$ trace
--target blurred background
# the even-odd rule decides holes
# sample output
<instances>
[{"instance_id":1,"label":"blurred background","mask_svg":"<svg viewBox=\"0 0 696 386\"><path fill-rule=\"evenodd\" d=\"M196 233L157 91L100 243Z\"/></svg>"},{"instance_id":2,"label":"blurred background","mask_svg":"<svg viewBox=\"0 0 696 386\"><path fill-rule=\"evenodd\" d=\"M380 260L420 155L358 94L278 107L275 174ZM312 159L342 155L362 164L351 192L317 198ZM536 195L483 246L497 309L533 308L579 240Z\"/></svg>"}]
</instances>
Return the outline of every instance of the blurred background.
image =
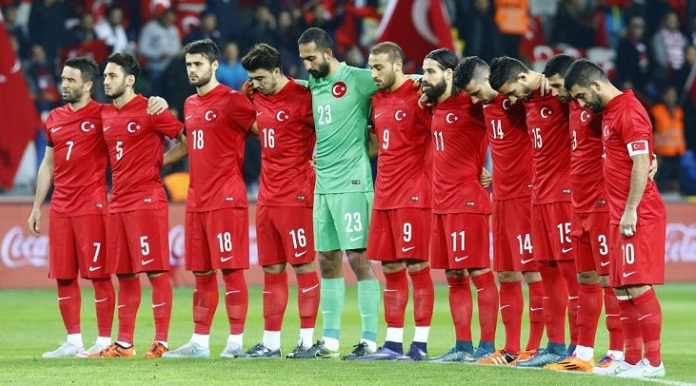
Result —
<instances>
[{"instance_id":1,"label":"blurred background","mask_svg":"<svg viewBox=\"0 0 696 386\"><path fill-rule=\"evenodd\" d=\"M680 0L303 0L48 0L32 1L0 0L2 18L0 34L0 145L0 199L32 199L35 177L46 144L43 120L51 109L61 105L59 77L65 58L78 55L92 56L100 65L111 52L130 52L137 55L144 70L136 92L165 97L180 119L184 100L196 90L188 85L181 49L188 42L209 37L218 43L223 56L217 76L222 83L238 90L247 77L239 60L254 43L265 42L278 48L282 54L285 74L302 79L307 77L297 53L297 39L304 29L315 26L328 30L336 43L336 55L346 63L364 68L368 49L378 40L394 40L405 48L408 59L406 72L418 72L423 55L435 47L451 47L462 55L476 55L487 61L499 55L518 57L538 71L556 52L587 58L601 65L619 87L634 90L650 113L656 129L655 150L661 160L656 182L667 201L684 201L696 194L696 84L696 1ZM256 197L261 150L256 138L248 141L244 170L250 198ZM176 191L187 161L162 171L168 187ZM96 101L106 102L100 81L94 87ZM172 190L171 197L179 200L181 195Z\"/></svg>"}]
</instances>

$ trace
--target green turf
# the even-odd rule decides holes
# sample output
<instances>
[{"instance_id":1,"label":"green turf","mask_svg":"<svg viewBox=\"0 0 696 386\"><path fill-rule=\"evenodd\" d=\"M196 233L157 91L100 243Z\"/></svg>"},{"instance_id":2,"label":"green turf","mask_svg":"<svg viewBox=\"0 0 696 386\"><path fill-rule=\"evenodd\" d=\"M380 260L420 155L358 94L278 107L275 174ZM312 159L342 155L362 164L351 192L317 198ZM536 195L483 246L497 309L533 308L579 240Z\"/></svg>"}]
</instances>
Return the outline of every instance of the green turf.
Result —
<instances>
[{"instance_id":1,"label":"green turf","mask_svg":"<svg viewBox=\"0 0 696 386\"><path fill-rule=\"evenodd\" d=\"M638 381L602 378L590 375L563 374L543 371L455 364L411 363L362 363L335 361L261 360L221 360L218 356L224 345L228 330L224 305L220 304L213 327L211 339L212 358L207 360L85 359L52 360L41 359L42 353L56 348L65 335L60 319L55 292L50 290L0 290L0 343L0 383L31 384L139 384L150 383L183 384L285 384L289 385L326 384L377 384L381 385L428 384L472 384L555 385L561 384L630 385ZM696 340L693 318L695 284L672 284L658 289L663 309L663 355L667 370L666 381L696 383L696 371L689 366ZM447 288L439 285L436 290L436 303L429 345L430 355L437 355L449 349L455 339L448 309ZM175 303L170 332L170 346L177 347L187 341L192 331L191 312L191 288L175 289ZM360 337L360 321L355 288L349 286L343 322L342 351L347 352ZM245 337L245 347L250 346L260 341L263 329L261 288L251 288L250 305ZM145 353L154 331L147 291L144 295L138 319L135 342L139 354ZM284 352L288 352L295 346L299 326L296 304L296 293L292 290L282 336ZM83 335L87 345L95 336L95 321L91 290L85 289L82 317ZM598 355L606 349L607 335L601 323L597 338ZM413 334L411 307L408 309L405 336L408 344ZM380 318L379 341L384 339L385 325ZM499 319L498 344L503 343L503 327ZM474 314L473 333L477 337L477 320ZM320 326L314 336L320 338Z\"/></svg>"}]
</instances>

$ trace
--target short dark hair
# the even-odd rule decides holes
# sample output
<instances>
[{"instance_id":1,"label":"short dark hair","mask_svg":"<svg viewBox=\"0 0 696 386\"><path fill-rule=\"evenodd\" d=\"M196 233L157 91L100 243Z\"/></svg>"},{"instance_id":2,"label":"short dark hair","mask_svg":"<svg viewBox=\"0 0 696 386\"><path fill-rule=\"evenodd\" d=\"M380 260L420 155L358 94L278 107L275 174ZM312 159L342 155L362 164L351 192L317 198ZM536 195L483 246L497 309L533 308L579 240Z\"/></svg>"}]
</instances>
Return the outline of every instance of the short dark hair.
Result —
<instances>
[{"instance_id":1,"label":"short dark hair","mask_svg":"<svg viewBox=\"0 0 696 386\"><path fill-rule=\"evenodd\" d=\"M575 60L568 55L564 54L557 54L552 57L547 63L544 69L544 73L546 77L550 77L558 75L564 78L566 73Z\"/></svg>"},{"instance_id":2,"label":"short dark hair","mask_svg":"<svg viewBox=\"0 0 696 386\"><path fill-rule=\"evenodd\" d=\"M258 43L242 58L241 62L243 67L246 71L255 71L259 69L264 69L272 72L275 68L282 68L281 63L281 56L278 50L271 46L265 43Z\"/></svg>"},{"instance_id":3,"label":"short dark hair","mask_svg":"<svg viewBox=\"0 0 696 386\"><path fill-rule=\"evenodd\" d=\"M470 56L462 59L457 65L454 71L454 75L453 79L454 85L462 89L464 89L472 80L480 78L486 75L490 72L490 68L488 64L477 56Z\"/></svg>"},{"instance_id":4,"label":"short dark hair","mask_svg":"<svg viewBox=\"0 0 696 386\"><path fill-rule=\"evenodd\" d=\"M590 86L592 82L596 81L607 82L609 81L603 70L597 65L585 59L581 59L574 62L570 67L566 73L564 81L564 87L569 90L576 85L580 87L586 88Z\"/></svg>"},{"instance_id":5,"label":"short dark hair","mask_svg":"<svg viewBox=\"0 0 696 386\"><path fill-rule=\"evenodd\" d=\"M200 54L211 62L219 61L220 57L220 52L219 48L216 43L209 39L205 39L192 42L183 47L184 54Z\"/></svg>"},{"instance_id":6,"label":"short dark hair","mask_svg":"<svg viewBox=\"0 0 696 386\"><path fill-rule=\"evenodd\" d=\"M141 73L140 66L136 58L133 54L127 53L112 53L107 59L107 63L113 63L121 67L126 75L133 75L135 78L136 83Z\"/></svg>"},{"instance_id":7,"label":"short dark hair","mask_svg":"<svg viewBox=\"0 0 696 386\"><path fill-rule=\"evenodd\" d=\"M298 44L309 44L313 42L319 50L328 49L333 49L333 42L328 33L324 30L320 28L315 27L311 27L304 31L301 35L298 40Z\"/></svg>"},{"instance_id":8,"label":"short dark hair","mask_svg":"<svg viewBox=\"0 0 696 386\"><path fill-rule=\"evenodd\" d=\"M442 70L450 69L453 70L456 68L458 61L456 54L452 51L446 48L439 48L430 52L426 55L424 59L429 59L433 60L438 63L438 64Z\"/></svg>"},{"instance_id":9,"label":"short dark hair","mask_svg":"<svg viewBox=\"0 0 696 386\"><path fill-rule=\"evenodd\" d=\"M79 57L73 57L66 60L65 66L77 69L81 71L81 78L83 82L92 82L96 79L99 74L99 69L97 64L93 58L81 56Z\"/></svg>"},{"instance_id":10,"label":"short dark hair","mask_svg":"<svg viewBox=\"0 0 696 386\"><path fill-rule=\"evenodd\" d=\"M405 61L405 56L401 47L395 43L388 41L382 42L374 46L370 49L369 54L371 55L388 54L389 60L393 63L398 60Z\"/></svg>"},{"instance_id":11,"label":"short dark hair","mask_svg":"<svg viewBox=\"0 0 696 386\"><path fill-rule=\"evenodd\" d=\"M514 82L517 80L517 76L521 73L529 73L530 69L520 61L514 58L505 56L496 58L491 61L489 83L493 89L498 90L506 83L510 82Z\"/></svg>"}]
</instances>

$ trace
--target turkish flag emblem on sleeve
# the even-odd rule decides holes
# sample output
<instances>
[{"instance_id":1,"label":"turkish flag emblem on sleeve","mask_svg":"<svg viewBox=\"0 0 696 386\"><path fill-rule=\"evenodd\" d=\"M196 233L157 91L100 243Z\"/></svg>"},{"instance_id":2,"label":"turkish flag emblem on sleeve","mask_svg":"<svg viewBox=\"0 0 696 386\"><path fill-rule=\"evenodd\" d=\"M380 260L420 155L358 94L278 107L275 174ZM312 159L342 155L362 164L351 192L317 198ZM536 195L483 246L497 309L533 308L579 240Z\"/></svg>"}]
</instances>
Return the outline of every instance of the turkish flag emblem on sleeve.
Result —
<instances>
[{"instance_id":1,"label":"turkish flag emblem on sleeve","mask_svg":"<svg viewBox=\"0 0 696 386\"><path fill-rule=\"evenodd\" d=\"M408 60L420 63L429 52L438 48L447 48L454 51L454 45L451 32L451 23L444 11L441 0L390 0L387 6L379 28L377 42L391 41L400 46Z\"/></svg>"},{"instance_id":2,"label":"turkish flag emblem on sleeve","mask_svg":"<svg viewBox=\"0 0 696 386\"><path fill-rule=\"evenodd\" d=\"M634 156L640 154L648 154L649 152L649 145L647 140L639 140L627 144L628 152L629 152L629 156Z\"/></svg>"},{"instance_id":3,"label":"turkish flag emblem on sleeve","mask_svg":"<svg viewBox=\"0 0 696 386\"><path fill-rule=\"evenodd\" d=\"M16 171L29 141L34 137L36 130L41 124L35 107L30 95L19 61L15 56L14 51L11 45L10 38L1 19L0 20L0 79L0 187L8 189L12 188Z\"/></svg>"}]
</instances>

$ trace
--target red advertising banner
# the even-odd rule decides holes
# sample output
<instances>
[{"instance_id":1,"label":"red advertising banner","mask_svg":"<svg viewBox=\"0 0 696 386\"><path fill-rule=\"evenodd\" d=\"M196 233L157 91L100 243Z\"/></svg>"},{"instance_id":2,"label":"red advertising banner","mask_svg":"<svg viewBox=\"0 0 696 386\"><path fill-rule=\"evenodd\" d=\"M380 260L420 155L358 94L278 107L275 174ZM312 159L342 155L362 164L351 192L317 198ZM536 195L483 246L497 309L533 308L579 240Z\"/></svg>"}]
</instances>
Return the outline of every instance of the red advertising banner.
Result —
<instances>
[{"instance_id":1,"label":"red advertising banner","mask_svg":"<svg viewBox=\"0 0 696 386\"><path fill-rule=\"evenodd\" d=\"M54 281L48 278L48 207L44 207L43 216L41 225L42 235L36 239L28 233L26 221L31 210L31 204L0 204L0 288L25 288L54 287ZM667 204L668 219L665 256L666 268L666 280L670 282L683 281L696 281L696 204ZM169 234L170 254L174 285L193 286L193 275L183 269L184 250L184 229L185 205L173 203L170 207L170 229ZM263 285L263 274L258 262L255 225L255 206L251 205L249 209L250 222L250 253L251 267L246 275L249 285ZM348 283L356 280L348 264L344 261L344 270ZM433 270L433 277L436 282L445 283L444 272ZM375 263L375 268L381 278L381 270ZM288 277L291 282L295 279L291 272Z\"/></svg>"}]
</instances>

